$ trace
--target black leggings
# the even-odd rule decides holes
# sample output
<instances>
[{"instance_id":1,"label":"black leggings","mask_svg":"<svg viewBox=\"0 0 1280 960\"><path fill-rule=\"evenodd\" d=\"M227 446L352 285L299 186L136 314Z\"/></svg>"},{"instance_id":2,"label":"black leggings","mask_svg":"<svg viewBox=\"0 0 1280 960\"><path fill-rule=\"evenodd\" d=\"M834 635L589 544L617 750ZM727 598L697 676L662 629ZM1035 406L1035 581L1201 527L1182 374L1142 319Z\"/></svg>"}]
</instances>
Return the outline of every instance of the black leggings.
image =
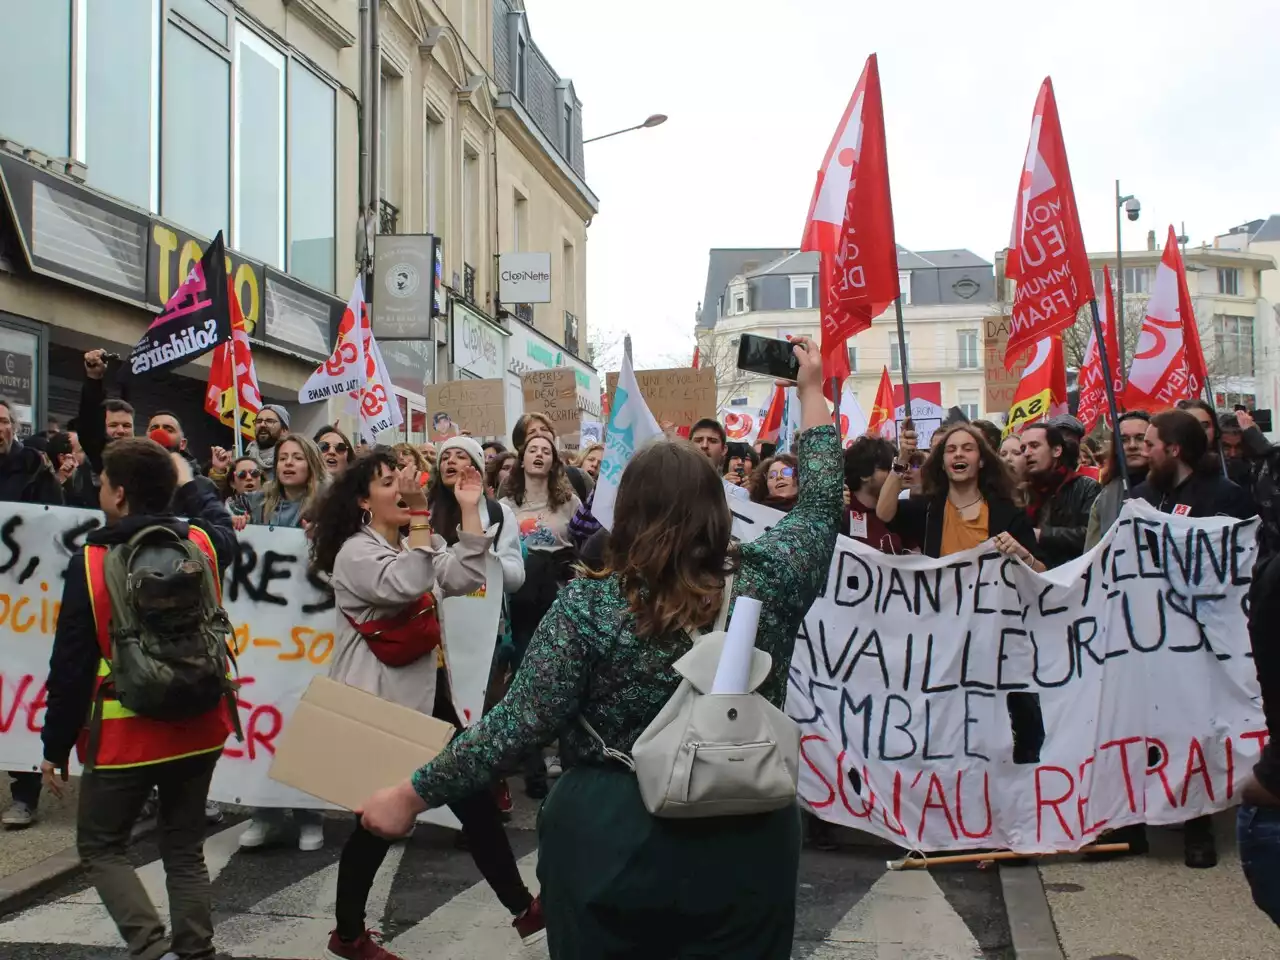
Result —
<instances>
[{"instance_id":1,"label":"black leggings","mask_svg":"<svg viewBox=\"0 0 1280 960\"><path fill-rule=\"evenodd\" d=\"M528 910L533 898L520 874L492 791L487 788L448 806L460 822L475 864L502 904L515 917ZM340 938L350 941L358 938L365 930L365 912L369 891L392 843L364 829L357 818L356 827L343 848L340 861L336 898L336 926ZM433 715L457 726L457 716L449 697L445 673L441 671L437 685L437 693Z\"/></svg>"}]
</instances>

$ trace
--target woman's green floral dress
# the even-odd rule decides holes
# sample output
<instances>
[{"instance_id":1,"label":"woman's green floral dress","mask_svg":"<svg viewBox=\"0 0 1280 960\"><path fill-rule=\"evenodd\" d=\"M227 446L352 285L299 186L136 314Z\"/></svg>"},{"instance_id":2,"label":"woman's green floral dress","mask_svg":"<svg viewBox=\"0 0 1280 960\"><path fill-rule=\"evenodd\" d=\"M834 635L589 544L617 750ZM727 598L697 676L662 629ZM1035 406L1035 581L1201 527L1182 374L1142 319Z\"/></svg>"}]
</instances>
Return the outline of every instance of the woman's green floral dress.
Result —
<instances>
[{"instance_id":1,"label":"woman's green floral dress","mask_svg":"<svg viewBox=\"0 0 1280 960\"><path fill-rule=\"evenodd\" d=\"M578 579L565 586L538 628L508 694L486 716L456 737L440 755L412 775L413 788L433 808L484 790L499 772L515 768L528 749L559 739L561 763L566 771L578 764L615 766L576 721L583 714L608 745L626 752L676 690L680 679L671 666L688 649L689 639L682 631L665 638L637 638L634 621L616 576L601 580ZM752 596L763 603L756 645L773 656L773 670L759 691L777 706L784 705L789 666L801 619L825 586L841 518L843 479L842 457L835 428L827 425L807 430L799 436L800 494L793 510L760 538L741 547L741 564L734 588L735 596Z\"/></svg>"}]
</instances>

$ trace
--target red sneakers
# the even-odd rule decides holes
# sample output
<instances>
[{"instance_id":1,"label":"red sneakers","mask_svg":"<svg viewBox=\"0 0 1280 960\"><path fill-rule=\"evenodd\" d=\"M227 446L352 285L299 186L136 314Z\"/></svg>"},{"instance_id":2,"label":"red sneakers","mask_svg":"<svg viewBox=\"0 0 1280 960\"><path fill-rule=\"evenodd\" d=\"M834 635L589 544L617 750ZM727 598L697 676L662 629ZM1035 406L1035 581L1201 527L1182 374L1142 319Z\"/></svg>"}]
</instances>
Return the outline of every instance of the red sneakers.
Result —
<instances>
[{"instance_id":1,"label":"red sneakers","mask_svg":"<svg viewBox=\"0 0 1280 960\"><path fill-rule=\"evenodd\" d=\"M545 923L540 896L536 896L525 912L513 920L512 925L521 938L524 945L532 945L542 941L546 938Z\"/></svg>"},{"instance_id":2,"label":"red sneakers","mask_svg":"<svg viewBox=\"0 0 1280 960\"><path fill-rule=\"evenodd\" d=\"M367 931L356 940L351 942L343 941L335 930L331 935L325 955L328 960L402 960L404 959L384 949L376 939L373 931Z\"/></svg>"}]
</instances>

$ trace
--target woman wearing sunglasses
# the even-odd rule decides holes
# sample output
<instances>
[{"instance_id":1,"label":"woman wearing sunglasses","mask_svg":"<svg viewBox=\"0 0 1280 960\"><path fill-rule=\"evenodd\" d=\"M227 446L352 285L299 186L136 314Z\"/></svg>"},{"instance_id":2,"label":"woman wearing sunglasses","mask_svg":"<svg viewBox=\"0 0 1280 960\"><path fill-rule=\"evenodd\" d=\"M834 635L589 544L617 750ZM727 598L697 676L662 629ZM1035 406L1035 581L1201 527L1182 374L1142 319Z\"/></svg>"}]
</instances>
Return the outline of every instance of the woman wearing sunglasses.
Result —
<instances>
[{"instance_id":1,"label":"woman wearing sunglasses","mask_svg":"<svg viewBox=\"0 0 1280 960\"><path fill-rule=\"evenodd\" d=\"M762 462L752 475L749 486L750 500L784 512L789 512L796 502L799 494L798 473L798 461L793 455L783 453Z\"/></svg>"},{"instance_id":2,"label":"woman wearing sunglasses","mask_svg":"<svg viewBox=\"0 0 1280 960\"><path fill-rule=\"evenodd\" d=\"M321 454L321 458L328 476L332 479L342 475L350 465L354 457L354 448L347 436L335 427L325 426L315 433L314 438Z\"/></svg>"}]
</instances>

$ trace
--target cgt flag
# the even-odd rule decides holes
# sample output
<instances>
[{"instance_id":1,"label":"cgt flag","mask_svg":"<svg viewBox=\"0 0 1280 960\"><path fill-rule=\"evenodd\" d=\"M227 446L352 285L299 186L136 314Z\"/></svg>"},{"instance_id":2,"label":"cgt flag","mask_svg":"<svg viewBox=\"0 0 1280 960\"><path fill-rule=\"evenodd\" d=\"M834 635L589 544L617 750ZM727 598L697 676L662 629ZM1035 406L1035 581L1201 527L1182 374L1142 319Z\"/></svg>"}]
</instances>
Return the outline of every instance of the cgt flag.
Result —
<instances>
[{"instance_id":1,"label":"cgt flag","mask_svg":"<svg viewBox=\"0 0 1280 960\"><path fill-rule=\"evenodd\" d=\"M1096 332L1091 333L1078 377L1078 417L1085 428L1086 434L1092 432L1096 425L1105 419L1108 407L1106 388L1107 379L1111 378L1117 397L1121 392L1121 386L1116 382L1115 371L1118 367L1118 348L1114 301L1109 266L1104 266L1104 284L1105 312L1102 327L1109 369L1105 369L1096 340Z\"/></svg>"},{"instance_id":2,"label":"cgt flag","mask_svg":"<svg viewBox=\"0 0 1280 960\"><path fill-rule=\"evenodd\" d=\"M1161 262L1158 268L1131 366L1124 396L1124 405L1130 409L1145 409L1153 412L1171 407L1178 401L1199 396L1205 385L1207 373L1193 304L1189 292L1184 265L1174 228L1170 226Z\"/></svg>"},{"instance_id":3,"label":"cgt flag","mask_svg":"<svg viewBox=\"0 0 1280 960\"><path fill-rule=\"evenodd\" d=\"M361 276L357 274L351 294L338 329L337 341L332 354L308 379L299 392L299 401L305 404L354 393L360 390L367 378L360 375L361 369L365 367L363 340L357 328L356 316L362 317L362 327L369 327L368 306L364 301Z\"/></svg>"},{"instance_id":4,"label":"cgt flag","mask_svg":"<svg viewBox=\"0 0 1280 960\"><path fill-rule=\"evenodd\" d=\"M1067 394L1066 373L1062 342L1059 337L1046 337L1037 342L1034 353L1025 368L1015 393L1007 424L1003 432L1005 436L1016 433L1032 422L1067 411Z\"/></svg>"},{"instance_id":5,"label":"cgt flag","mask_svg":"<svg viewBox=\"0 0 1280 960\"><path fill-rule=\"evenodd\" d=\"M229 311L229 292L223 236L220 230L200 259L132 350L127 362L127 371L134 375L157 372L191 361L231 338L231 319Z\"/></svg>"},{"instance_id":6,"label":"cgt flag","mask_svg":"<svg viewBox=\"0 0 1280 960\"><path fill-rule=\"evenodd\" d=\"M1036 103L1031 133L1019 186L1012 233L1007 255L1006 276L1017 284L1012 310L1011 329L1005 356L1006 369L1012 370L1018 358L1037 342L1072 325L1080 308L1094 298L1092 278L1082 235L1062 133L1051 80L1046 77Z\"/></svg>"},{"instance_id":7,"label":"cgt flag","mask_svg":"<svg viewBox=\"0 0 1280 960\"><path fill-rule=\"evenodd\" d=\"M205 400L205 411L229 427L233 426L237 411L236 392L239 396L239 432L252 440L256 417L263 406L252 355L247 327L237 296L229 284L228 300L232 323L232 339L214 349Z\"/></svg>"}]
</instances>

